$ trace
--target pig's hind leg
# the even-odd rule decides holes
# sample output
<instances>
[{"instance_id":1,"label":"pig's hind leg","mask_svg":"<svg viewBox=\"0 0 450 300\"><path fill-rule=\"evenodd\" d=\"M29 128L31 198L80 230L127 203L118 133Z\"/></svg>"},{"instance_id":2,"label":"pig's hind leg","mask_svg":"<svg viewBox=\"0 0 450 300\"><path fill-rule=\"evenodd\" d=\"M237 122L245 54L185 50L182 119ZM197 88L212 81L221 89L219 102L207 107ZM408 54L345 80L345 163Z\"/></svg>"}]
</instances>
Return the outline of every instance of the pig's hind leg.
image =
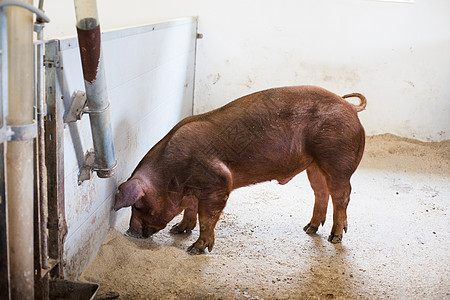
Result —
<instances>
[{"instance_id":1,"label":"pig's hind leg","mask_svg":"<svg viewBox=\"0 0 450 300\"><path fill-rule=\"evenodd\" d=\"M346 212L350 197L351 187L349 178L340 174L334 174L334 172L328 172L326 178L325 176L317 165L313 165L307 168L308 179L309 179L315 195L315 201L313 215L310 222L304 227L305 233L312 234L317 231L320 224L324 225L330 193L332 198L333 208L333 224L331 232L328 239L331 243L340 243L342 240L343 232L347 230L347 216Z\"/></svg>"},{"instance_id":2,"label":"pig's hind leg","mask_svg":"<svg viewBox=\"0 0 450 300\"><path fill-rule=\"evenodd\" d=\"M333 206L333 224L330 236L329 235L328 240L332 243L340 243L342 239L343 233L344 231L347 232L347 216L346 212L348 204L350 200L351 187L350 183L350 179L337 181L332 179L328 180L329 190L332 198Z\"/></svg>"},{"instance_id":3,"label":"pig's hind leg","mask_svg":"<svg viewBox=\"0 0 450 300\"><path fill-rule=\"evenodd\" d=\"M351 152L346 150L344 146L335 146L336 149L341 149L341 151L333 153L333 156L322 153L319 157L323 158L319 160L316 159L315 163L307 168L307 173L312 187L315 193L315 203L313 216L310 223L304 228L307 233L314 233L319 224L325 221L326 210L330 194L331 195L333 206L333 226L328 240L332 243L340 243L342 239L343 233L347 231L347 216L346 212L350 197L351 187L350 182L350 178L358 163L358 158Z\"/></svg>"},{"instance_id":4,"label":"pig's hind leg","mask_svg":"<svg viewBox=\"0 0 450 300\"><path fill-rule=\"evenodd\" d=\"M318 163L325 176L329 192L331 196L333 205L333 226L328 240L332 243L340 243L342 239L344 230L347 233L347 209L350 199L351 188L350 179L358 165L362 155L364 136L363 135L361 144L355 143L354 141L335 145L334 149L340 149L340 151L333 153L333 159L330 159L331 156L322 155L323 159Z\"/></svg>"},{"instance_id":5,"label":"pig's hind leg","mask_svg":"<svg viewBox=\"0 0 450 300\"><path fill-rule=\"evenodd\" d=\"M315 205L312 221L325 220L326 209L326 205L328 201L328 191L331 196L333 207L333 224L331 232L328 239L331 243L340 243L342 240L343 232L347 230L347 216L346 212L350 197L351 187L350 183L351 171L345 168L339 167L339 163L334 166L323 163L320 167L322 177L317 175L317 171L312 171L308 169L309 173L308 174L310 180L316 176L318 177L314 179L311 182L316 195L316 204L318 203L319 198L319 207L317 217L319 218L315 219L314 217L316 213L316 205ZM321 188L314 188L313 182ZM324 181L326 182L327 192L325 192ZM309 176L312 172L315 176ZM314 226L318 223L312 223Z\"/></svg>"},{"instance_id":6,"label":"pig's hind leg","mask_svg":"<svg viewBox=\"0 0 450 300\"><path fill-rule=\"evenodd\" d=\"M316 164L312 164L306 170L309 181L312 188L314 190L315 200L312 218L311 218L310 222L302 229L307 233L312 234L316 233L320 225L325 223L326 216L328 203L329 199L329 193L326 180L324 176L319 168Z\"/></svg>"}]
</instances>

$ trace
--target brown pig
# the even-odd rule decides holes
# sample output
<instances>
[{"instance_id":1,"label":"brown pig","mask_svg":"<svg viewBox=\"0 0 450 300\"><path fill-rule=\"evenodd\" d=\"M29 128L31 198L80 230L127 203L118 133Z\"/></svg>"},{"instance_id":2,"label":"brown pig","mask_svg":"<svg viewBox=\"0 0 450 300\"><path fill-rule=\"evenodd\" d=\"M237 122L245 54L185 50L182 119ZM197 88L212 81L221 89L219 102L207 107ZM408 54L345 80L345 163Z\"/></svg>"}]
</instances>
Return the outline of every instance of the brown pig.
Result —
<instances>
[{"instance_id":1,"label":"brown pig","mask_svg":"<svg viewBox=\"0 0 450 300\"><path fill-rule=\"evenodd\" d=\"M216 110L187 118L181 121L145 155L129 179L119 186L115 199L114 209L118 210L123 207L132 206L132 214L128 233L133 236L145 238L162 229L176 216L184 210L183 220L171 228L172 233L190 232L196 225L198 215L200 232L199 239L187 250L192 254L203 253L206 247L211 251L215 240L214 229L225 206L230 192L237 188L275 179L281 184L285 184L305 169L315 196L315 201L312 218L303 229L309 234L315 233L325 220L329 196L331 195L333 204L333 226L328 240L333 243L341 242L343 231L347 231L347 220L346 211L351 190L350 179L363 155L365 140L364 130L356 114L367 106L365 97L356 93L341 97L322 88L310 86L300 86L269 89L242 97ZM342 98L360 97L360 105L353 105Z\"/></svg>"}]
</instances>

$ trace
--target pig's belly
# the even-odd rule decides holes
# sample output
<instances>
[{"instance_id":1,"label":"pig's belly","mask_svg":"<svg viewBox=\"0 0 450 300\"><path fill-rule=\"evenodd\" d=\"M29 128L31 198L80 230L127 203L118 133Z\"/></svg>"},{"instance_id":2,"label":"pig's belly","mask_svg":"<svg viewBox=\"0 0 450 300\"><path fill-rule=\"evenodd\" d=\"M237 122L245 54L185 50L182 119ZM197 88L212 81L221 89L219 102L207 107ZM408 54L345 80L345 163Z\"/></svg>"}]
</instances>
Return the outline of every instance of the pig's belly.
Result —
<instances>
[{"instance_id":1,"label":"pig's belly","mask_svg":"<svg viewBox=\"0 0 450 300\"><path fill-rule=\"evenodd\" d=\"M267 164L261 163L250 165L245 168L240 167L236 168L230 168L233 180L233 189L267 181L276 180L282 185L286 184L295 176L303 171L313 162L313 158L308 158L304 159L296 160L289 165L273 162Z\"/></svg>"}]
</instances>

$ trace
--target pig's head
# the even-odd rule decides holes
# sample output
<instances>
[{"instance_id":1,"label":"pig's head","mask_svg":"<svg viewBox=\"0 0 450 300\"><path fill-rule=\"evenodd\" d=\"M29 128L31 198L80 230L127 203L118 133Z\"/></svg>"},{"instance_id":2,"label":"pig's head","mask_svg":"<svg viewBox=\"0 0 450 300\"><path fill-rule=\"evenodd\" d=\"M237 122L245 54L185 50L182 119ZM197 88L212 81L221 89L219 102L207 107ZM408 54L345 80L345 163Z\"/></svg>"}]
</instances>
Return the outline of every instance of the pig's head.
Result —
<instances>
[{"instance_id":1,"label":"pig's head","mask_svg":"<svg viewBox=\"0 0 450 300\"><path fill-rule=\"evenodd\" d=\"M116 194L114 208L116 211L124 207L132 206L132 213L130 221L130 226L127 232L128 235L139 238L146 238L166 227L171 220L182 211L177 200L169 197L167 193L160 193L155 189L139 179L132 178L120 185Z\"/></svg>"}]
</instances>

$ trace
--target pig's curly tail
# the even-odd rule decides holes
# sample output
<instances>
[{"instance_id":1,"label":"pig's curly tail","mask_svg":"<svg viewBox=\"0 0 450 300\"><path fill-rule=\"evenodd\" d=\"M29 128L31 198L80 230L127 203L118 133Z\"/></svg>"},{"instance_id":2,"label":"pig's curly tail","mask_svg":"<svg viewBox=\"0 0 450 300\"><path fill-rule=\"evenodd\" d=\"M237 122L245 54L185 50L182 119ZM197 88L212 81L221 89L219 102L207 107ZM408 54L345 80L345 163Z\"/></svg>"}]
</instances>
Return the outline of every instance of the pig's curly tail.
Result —
<instances>
[{"instance_id":1,"label":"pig's curly tail","mask_svg":"<svg viewBox=\"0 0 450 300\"><path fill-rule=\"evenodd\" d=\"M367 102L366 97L359 93L350 93L352 94L347 94L341 97L344 99L349 98L356 97L360 99L360 101L359 105L352 104L350 103L352 105L356 112L358 112L362 111L366 108Z\"/></svg>"}]
</instances>

